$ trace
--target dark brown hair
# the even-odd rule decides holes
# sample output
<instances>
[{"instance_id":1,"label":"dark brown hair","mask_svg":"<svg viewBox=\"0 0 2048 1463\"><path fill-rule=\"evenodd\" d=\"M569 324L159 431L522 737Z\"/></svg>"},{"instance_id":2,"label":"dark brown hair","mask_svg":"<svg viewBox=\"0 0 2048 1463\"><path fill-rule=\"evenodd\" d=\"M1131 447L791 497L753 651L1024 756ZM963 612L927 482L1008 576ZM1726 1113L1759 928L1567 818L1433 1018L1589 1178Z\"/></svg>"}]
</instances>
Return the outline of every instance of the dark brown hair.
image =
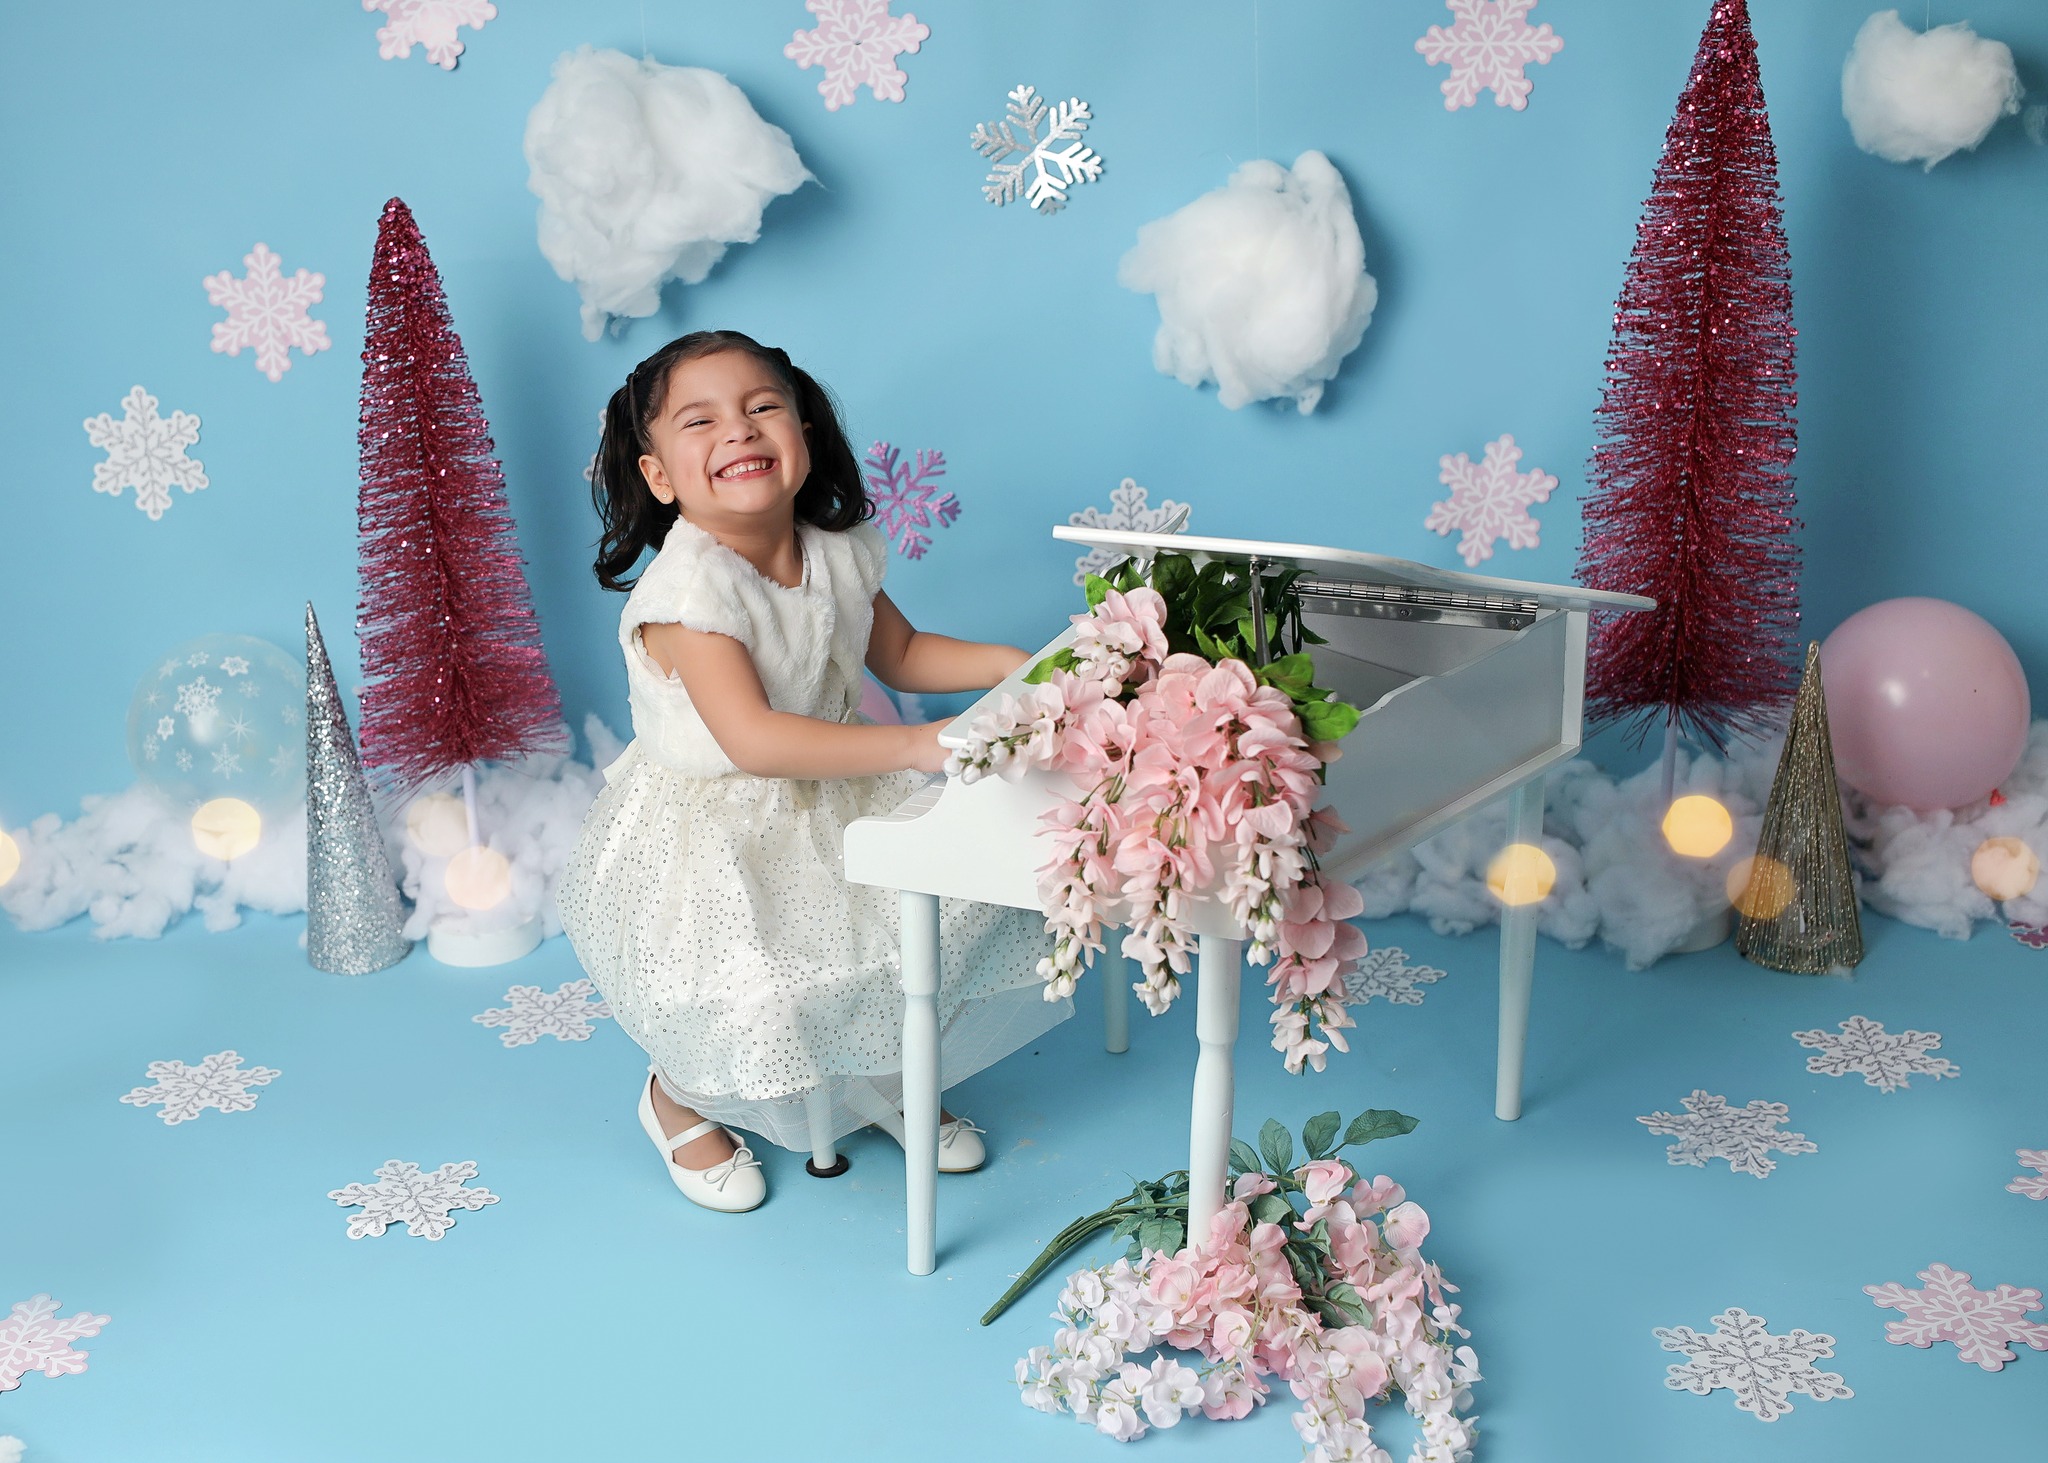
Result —
<instances>
[{"instance_id":1,"label":"dark brown hair","mask_svg":"<svg viewBox=\"0 0 2048 1463\"><path fill-rule=\"evenodd\" d=\"M727 351L743 351L762 363L781 383L806 427L811 469L794 502L795 519L833 532L848 530L873 515L866 488L832 396L823 385L794 364L784 350L763 345L739 331L696 331L675 339L637 365L607 405L592 486L593 502L603 526L593 571L606 589L629 591L638 577L633 572L646 549L659 546L678 516L678 505L656 498L638 463L650 450L649 430L665 400L670 375L678 364Z\"/></svg>"}]
</instances>

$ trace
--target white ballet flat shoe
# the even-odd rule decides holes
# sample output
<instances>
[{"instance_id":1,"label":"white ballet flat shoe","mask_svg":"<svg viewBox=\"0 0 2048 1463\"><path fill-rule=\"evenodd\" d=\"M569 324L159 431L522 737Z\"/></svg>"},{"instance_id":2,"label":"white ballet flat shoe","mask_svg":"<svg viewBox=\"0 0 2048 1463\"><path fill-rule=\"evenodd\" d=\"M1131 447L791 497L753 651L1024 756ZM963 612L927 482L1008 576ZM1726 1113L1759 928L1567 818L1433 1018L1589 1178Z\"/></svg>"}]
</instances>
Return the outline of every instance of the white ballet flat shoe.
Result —
<instances>
[{"instance_id":1,"label":"white ballet flat shoe","mask_svg":"<svg viewBox=\"0 0 2048 1463\"><path fill-rule=\"evenodd\" d=\"M663 1156L664 1166L677 1189L692 1202L709 1210L728 1213L746 1212L760 1206L766 1198L765 1176L749 1147L729 1133L736 1150L732 1157L704 1170L687 1169L672 1160L676 1150L699 1137L720 1129L721 1124L707 1119L672 1137L665 1135L652 1103L651 1083L641 1090L638 1112L641 1127Z\"/></svg>"},{"instance_id":2,"label":"white ballet flat shoe","mask_svg":"<svg viewBox=\"0 0 2048 1463\"><path fill-rule=\"evenodd\" d=\"M956 1117L942 1122L939 1129L938 1156L938 1170L943 1173L961 1173L975 1171L984 1165L987 1159L986 1149L981 1137L985 1132L970 1120ZM902 1145L905 1137L901 1116L893 1114L890 1119L876 1124Z\"/></svg>"}]
</instances>

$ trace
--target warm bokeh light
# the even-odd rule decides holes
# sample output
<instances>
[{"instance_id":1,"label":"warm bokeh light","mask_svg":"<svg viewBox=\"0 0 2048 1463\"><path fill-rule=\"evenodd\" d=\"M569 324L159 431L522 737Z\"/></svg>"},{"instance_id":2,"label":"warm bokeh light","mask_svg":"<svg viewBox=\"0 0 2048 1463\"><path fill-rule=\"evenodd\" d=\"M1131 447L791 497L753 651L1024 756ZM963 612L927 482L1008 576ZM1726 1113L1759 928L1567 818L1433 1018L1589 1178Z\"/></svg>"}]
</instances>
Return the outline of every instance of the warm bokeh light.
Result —
<instances>
[{"instance_id":1,"label":"warm bokeh light","mask_svg":"<svg viewBox=\"0 0 2048 1463\"><path fill-rule=\"evenodd\" d=\"M1488 866L1486 880L1489 890L1505 904L1513 906L1538 903L1550 893L1556 881L1556 867L1549 855L1536 845L1517 843L1506 846Z\"/></svg>"},{"instance_id":2,"label":"warm bokeh light","mask_svg":"<svg viewBox=\"0 0 2048 1463\"><path fill-rule=\"evenodd\" d=\"M223 860L232 860L252 850L261 838L262 817L252 805L238 798L222 797L203 803L192 815L190 824L193 841L202 853Z\"/></svg>"},{"instance_id":3,"label":"warm bokeh light","mask_svg":"<svg viewBox=\"0 0 2048 1463\"><path fill-rule=\"evenodd\" d=\"M452 856L467 847L470 842L466 810L461 799L446 792L424 794L412 801L406 815L407 832L414 845L429 856L440 857Z\"/></svg>"},{"instance_id":4,"label":"warm bokeh light","mask_svg":"<svg viewBox=\"0 0 2048 1463\"><path fill-rule=\"evenodd\" d=\"M510 866L504 855L488 847L474 846L462 849L450 858L444 880L446 890L455 903L473 911L487 910L502 902L509 894L511 885Z\"/></svg>"},{"instance_id":5,"label":"warm bokeh light","mask_svg":"<svg viewBox=\"0 0 2048 1463\"><path fill-rule=\"evenodd\" d=\"M1720 802L1708 795L1694 794L1678 798L1672 803L1663 820L1662 830L1671 848L1681 856L1705 858L1720 852L1732 839L1734 830L1732 816Z\"/></svg>"},{"instance_id":6,"label":"warm bokeh light","mask_svg":"<svg viewBox=\"0 0 2048 1463\"><path fill-rule=\"evenodd\" d=\"M4 830L0 830L0 886L6 885L18 871L21 863L21 856L19 846L15 839Z\"/></svg>"},{"instance_id":7,"label":"warm bokeh light","mask_svg":"<svg viewBox=\"0 0 2048 1463\"><path fill-rule=\"evenodd\" d=\"M1972 854L1970 865L1971 877L1977 888L1993 900L2003 901L2019 898L2033 889L2040 873L2040 858L2022 839L2011 836L1994 836L1983 841Z\"/></svg>"},{"instance_id":8,"label":"warm bokeh light","mask_svg":"<svg viewBox=\"0 0 2048 1463\"><path fill-rule=\"evenodd\" d=\"M1725 886L1730 903L1744 917L1763 920L1775 918L1791 903L1796 891L1796 882L1789 868L1781 862L1766 855L1753 855L1738 860L1729 870Z\"/></svg>"}]
</instances>

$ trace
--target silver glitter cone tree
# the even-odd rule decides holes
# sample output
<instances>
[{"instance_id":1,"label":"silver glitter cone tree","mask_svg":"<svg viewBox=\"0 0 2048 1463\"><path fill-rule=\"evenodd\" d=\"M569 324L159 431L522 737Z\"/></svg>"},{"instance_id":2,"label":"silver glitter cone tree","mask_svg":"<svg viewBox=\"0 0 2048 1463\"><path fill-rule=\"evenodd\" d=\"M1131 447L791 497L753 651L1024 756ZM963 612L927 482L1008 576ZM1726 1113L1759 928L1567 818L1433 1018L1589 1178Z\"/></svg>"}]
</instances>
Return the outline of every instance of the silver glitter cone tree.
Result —
<instances>
[{"instance_id":1,"label":"silver glitter cone tree","mask_svg":"<svg viewBox=\"0 0 2048 1463\"><path fill-rule=\"evenodd\" d=\"M1818 645L1810 642L1786 740L1767 803L1749 884L1735 902L1741 914L1735 948L1748 961L1785 972L1817 974L1854 967L1863 957L1859 907L1846 840L1823 689Z\"/></svg>"},{"instance_id":2,"label":"silver glitter cone tree","mask_svg":"<svg viewBox=\"0 0 2048 1463\"><path fill-rule=\"evenodd\" d=\"M401 933L405 913L362 768L312 605L308 602L306 614L307 669L308 959L315 969L354 976L384 969L405 957L412 945Z\"/></svg>"}]
</instances>

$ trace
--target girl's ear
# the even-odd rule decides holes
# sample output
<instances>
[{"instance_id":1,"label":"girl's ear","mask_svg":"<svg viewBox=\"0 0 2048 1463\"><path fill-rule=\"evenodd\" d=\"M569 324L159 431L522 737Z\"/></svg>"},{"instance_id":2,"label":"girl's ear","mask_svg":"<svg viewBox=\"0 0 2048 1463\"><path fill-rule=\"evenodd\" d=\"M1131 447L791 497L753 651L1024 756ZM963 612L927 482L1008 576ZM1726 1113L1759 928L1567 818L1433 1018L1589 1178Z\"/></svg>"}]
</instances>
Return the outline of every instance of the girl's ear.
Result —
<instances>
[{"instance_id":1,"label":"girl's ear","mask_svg":"<svg viewBox=\"0 0 2048 1463\"><path fill-rule=\"evenodd\" d=\"M674 489L668 480L660 460L652 454L643 454L638 460L638 466L653 495L664 504L673 504L676 500Z\"/></svg>"}]
</instances>

